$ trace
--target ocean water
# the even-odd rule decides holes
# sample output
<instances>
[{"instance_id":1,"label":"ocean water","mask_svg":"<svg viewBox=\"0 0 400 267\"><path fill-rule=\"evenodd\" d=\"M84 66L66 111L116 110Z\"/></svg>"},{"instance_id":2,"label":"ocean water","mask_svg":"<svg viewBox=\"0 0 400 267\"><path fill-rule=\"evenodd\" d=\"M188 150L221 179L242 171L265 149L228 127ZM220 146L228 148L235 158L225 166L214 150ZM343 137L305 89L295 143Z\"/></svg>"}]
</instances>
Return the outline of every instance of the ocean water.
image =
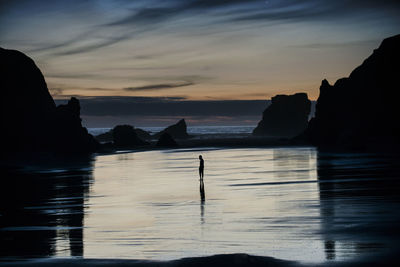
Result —
<instances>
[{"instance_id":1,"label":"ocean water","mask_svg":"<svg viewBox=\"0 0 400 267\"><path fill-rule=\"evenodd\" d=\"M188 134L197 136L210 135L232 136L233 135L250 135L253 130L256 126L188 126L187 129ZM89 133L95 136L107 132L113 128L88 128ZM137 127L149 132L153 134L157 133L166 128L164 127Z\"/></svg>"},{"instance_id":2,"label":"ocean water","mask_svg":"<svg viewBox=\"0 0 400 267\"><path fill-rule=\"evenodd\" d=\"M398 244L400 233L398 226L400 215L400 186L398 158L389 155L322 153L311 147L299 148L260 148L221 149L213 148L162 150L96 156L86 163L26 169L26 172L3 171L9 184L1 189L0 232L1 248L0 259L5 260L38 257L71 257L144 259L163 260L237 252L307 262L345 261L373 255L389 250ZM198 154L203 154L205 162L204 192L200 190L198 172Z\"/></svg>"}]
</instances>

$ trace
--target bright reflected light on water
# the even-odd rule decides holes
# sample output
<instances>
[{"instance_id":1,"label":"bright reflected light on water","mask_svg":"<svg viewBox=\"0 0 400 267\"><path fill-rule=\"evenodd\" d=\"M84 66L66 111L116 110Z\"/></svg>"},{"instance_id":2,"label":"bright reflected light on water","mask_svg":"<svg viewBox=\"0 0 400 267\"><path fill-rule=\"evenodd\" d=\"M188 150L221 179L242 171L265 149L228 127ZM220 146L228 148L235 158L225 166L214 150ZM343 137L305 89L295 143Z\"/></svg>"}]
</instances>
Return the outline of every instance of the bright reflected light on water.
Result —
<instances>
[{"instance_id":1,"label":"bright reflected light on water","mask_svg":"<svg viewBox=\"0 0 400 267\"><path fill-rule=\"evenodd\" d=\"M316 168L316 150L309 148L283 149L233 149L211 150L169 150L122 154L97 157L94 169L94 182L90 191L84 224L85 249L84 255L91 258L96 256L126 258L167 259L223 253L242 252L259 255L267 255L282 258L312 261L321 261L325 258L323 242L320 237L312 234L319 230L320 220L319 198ZM201 153L205 160L205 201L201 202L199 190L198 158Z\"/></svg>"},{"instance_id":2,"label":"bright reflected light on water","mask_svg":"<svg viewBox=\"0 0 400 267\"><path fill-rule=\"evenodd\" d=\"M89 160L70 166L52 167L42 170L23 172L3 171L5 184L1 189L0 220L0 242L5 245L0 252L0 258L4 260L37 257L66 257L147 259L162 260L227 253L243 253L306 262L321 262L331 260L348 260L385 251L397 247L400 234L398 223L400 219L400 169L398 157L392 155L318 152L313 148L243 148L239 149L184 149L151 151L97 156L94 163ZM198 171L200 153L205 161L204 191L200 190Z\"/></svg>"}]
</instances>

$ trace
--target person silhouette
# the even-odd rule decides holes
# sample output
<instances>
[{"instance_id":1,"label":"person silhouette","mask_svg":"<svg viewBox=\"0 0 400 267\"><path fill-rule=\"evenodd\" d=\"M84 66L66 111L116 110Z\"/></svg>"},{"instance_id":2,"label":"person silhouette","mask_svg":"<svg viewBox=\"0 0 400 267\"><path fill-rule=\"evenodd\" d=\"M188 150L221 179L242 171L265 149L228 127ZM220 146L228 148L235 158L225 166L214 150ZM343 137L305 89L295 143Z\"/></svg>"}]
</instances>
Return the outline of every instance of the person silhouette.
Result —
<instances>
[{"instance_id":1,"label":"person silhouette","mask_svg":"<svg viewBox=\"0 0 400 267\"><path fill-rule=\"evenodd\" d=\"M202 155L199 155L200 164L199 168L199 172L200 180L203 180L204 174L204 161L202 157Z\"/></svg>"}]
</instances>

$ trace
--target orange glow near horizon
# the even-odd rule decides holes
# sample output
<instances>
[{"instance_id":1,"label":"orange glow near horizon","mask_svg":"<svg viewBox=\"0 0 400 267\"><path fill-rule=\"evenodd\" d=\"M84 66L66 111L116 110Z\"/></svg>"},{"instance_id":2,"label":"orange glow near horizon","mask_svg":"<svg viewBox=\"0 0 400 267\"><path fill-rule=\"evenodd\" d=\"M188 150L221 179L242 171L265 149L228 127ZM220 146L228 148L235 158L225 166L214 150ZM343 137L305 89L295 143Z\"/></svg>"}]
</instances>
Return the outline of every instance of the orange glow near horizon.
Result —
<instances>
[{"instance_id":1,"label":"orange glow near horizon","mask_svg":"<svg viewBox=\"0 0 400 267\"><path fill-rule=\"evenodd\" d=\"M386 5L375 3L362 9L358 8L359 3L344 2L347 8L343 10L343 0L331 2L313 0L303 1L208 1L202 4L198 1L129 1L123 3L119 1L91 1L77 4L72 1L50 1L44 0L39 3L30 3L22 1L13 1L2 6L0 20L0 46L21 51L33 58L45 76L49 89L54 98L61 99L70 97L111 96L182 97L191 100L238 99L268 99L278 94L307 93L311 100L318 99L320 82L325 78L332 84L339 78L345 77L378 47L382 39L398 33L400 18L398 14L400 5L393 3Z\"/></svg>"}]
</instances>

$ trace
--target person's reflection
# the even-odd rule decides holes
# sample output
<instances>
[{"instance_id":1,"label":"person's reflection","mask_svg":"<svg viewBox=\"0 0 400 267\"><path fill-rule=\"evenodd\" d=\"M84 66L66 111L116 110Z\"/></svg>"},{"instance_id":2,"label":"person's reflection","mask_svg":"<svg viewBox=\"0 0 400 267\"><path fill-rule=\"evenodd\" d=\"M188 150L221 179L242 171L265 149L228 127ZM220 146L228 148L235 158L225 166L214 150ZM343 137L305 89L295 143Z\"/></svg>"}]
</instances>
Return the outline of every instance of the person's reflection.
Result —
<instances>
[{"instance_id":1,"label":"person's reflection","mask_svg":"<svg viewBox=\"0 0 400 267\"><path fill-rule=\"evenodd\" d=\"M204 214L205 198L205 193L204 182L202 178L200 181L200 196L201 200L200 204L201 212L201 222L203 225L204 221Z\"/></svg>"}]
</instances>

